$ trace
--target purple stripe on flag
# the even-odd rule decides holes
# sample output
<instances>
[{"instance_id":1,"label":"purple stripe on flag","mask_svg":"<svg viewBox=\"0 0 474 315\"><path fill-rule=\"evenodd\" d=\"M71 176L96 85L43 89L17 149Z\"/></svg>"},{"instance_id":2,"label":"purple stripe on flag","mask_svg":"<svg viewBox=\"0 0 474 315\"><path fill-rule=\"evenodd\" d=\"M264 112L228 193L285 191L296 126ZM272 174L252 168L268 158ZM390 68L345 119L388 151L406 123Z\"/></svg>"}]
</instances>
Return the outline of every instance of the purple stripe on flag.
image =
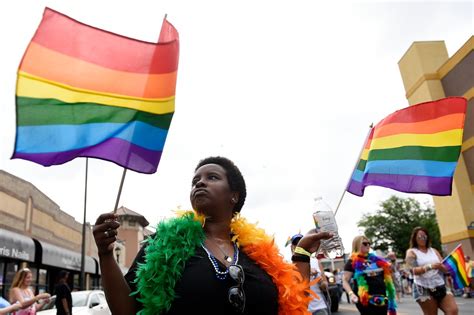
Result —
<instances>
[{"instance_id":1,"label":"purple stripe on flag","mask_svg":"<svg viewBox=\"0 0 474 315\"><path fill-rule=\"evenodd\" d=\"M394 189L398 191L410 193L425 193L440 196L451 195L451 191L452 177L435 177L427 176L405 175L375 174L368 174L364 176L364 182L365 186L373 185L382 186Z\"/></svg>"},{"instance_id":2,"label":"purple stripe on flag","mask_svg":"<svg viewBox=\"0 0 474 315\"><path fill-rule=\"evenodd\" d=\"M352 180L349 184L347 191L358 196L363 196L365 187L373 185L376 186L381 186L394 189L398 191L410 193L423 193L440 196L451 195L452 185L452 177L436 177L426 176L387 174L364 174L363 183Z\"/></svg>"},{"instance_id":3,"label":"purple stripe on flag","mask_svg":"<svg viewBox=\"0 0 474 315\"><path fill-rule=\"evenodd\" d=\"M361 182L356 181L352 179L351 180L347 188L347 191L357 196L363 196L365 187L363 186Z\"/></svg>"},{"instance_id":4,"label":"purple stripe on flag","mask_svg":"<svg viewBox=\"0 0 474 315\"><path fill-rule=\"evenodd\" d=\"M149 150L121 139L111 138L95 146L67 151L60 152L42 153L32 154L15 152L12 157L28 160L44 166L56 165L65 163L77 157L86 157L97 158L113 162L123 167L142 173L155 173L163 151L157 151Z\"/></svg>"}]
</instances>

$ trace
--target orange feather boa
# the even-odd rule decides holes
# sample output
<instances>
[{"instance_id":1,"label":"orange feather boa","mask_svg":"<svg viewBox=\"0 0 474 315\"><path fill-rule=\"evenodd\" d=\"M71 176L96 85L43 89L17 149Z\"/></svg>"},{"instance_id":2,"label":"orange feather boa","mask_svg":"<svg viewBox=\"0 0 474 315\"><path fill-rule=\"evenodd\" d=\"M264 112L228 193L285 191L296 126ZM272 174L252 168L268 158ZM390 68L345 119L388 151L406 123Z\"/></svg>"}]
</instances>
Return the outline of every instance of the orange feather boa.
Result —
<instances>
[{"instance_id":1,"label":"orange feather boa","mask_svg":"<svg viewBox=\"0 0 474 315\"><path fill-rule=\"evenodd\" d=\"M310 290L310 283L304 280L294 264L286 262L275 244L274 239L266 234L264 230L249 222L238 214L232 219L230 226L233 236L232 241L234 242L271 277L278 290L278 297L279 315L283 315L310 314L307 308L310 301L316 297L315 293ZM184 216L192 213L195 220L199 221L203 227L206 220L205 216L198 214L193 211L177 211L178 216Z\"/></svg>"},{"instance_id":2,"label":"orange feather boa","mask_svg":"<svg viewBox=\"0 0 474 315\"><path fill-rule=\"evenodd\" d=\"M309 314L307 309L309 302L315 297L309 289L309 283L303 280L301 275L293 264L285 262L276 245L273 238L267 235L264 230L249 222L238 215L233 218L231 225L231 230L234 235L233 240L237 242L244 252L262 268L266 273L270 275L274 283L278 287L279 305L279 314Z\"/></svg>"}]
</instances>

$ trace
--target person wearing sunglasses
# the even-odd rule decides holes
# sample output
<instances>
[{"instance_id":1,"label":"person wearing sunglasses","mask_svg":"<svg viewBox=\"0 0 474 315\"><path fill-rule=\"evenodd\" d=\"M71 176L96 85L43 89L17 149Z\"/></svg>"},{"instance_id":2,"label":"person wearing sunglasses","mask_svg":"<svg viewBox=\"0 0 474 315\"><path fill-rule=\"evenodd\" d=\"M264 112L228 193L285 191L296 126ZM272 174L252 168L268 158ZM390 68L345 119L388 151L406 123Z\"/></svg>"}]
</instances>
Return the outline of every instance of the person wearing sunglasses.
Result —
<instances>
[{"instance_id":1,"label":"person wearing sunglasses","mask_svg":"<svg viewBox=\"0 0 474 315\"><path fill-rule=\"evenodd\" d=\"M362 315L377 315L396 314L395 288L392 279L390 263L383 258L376 255L370 251L371 244L366 236L361 235L354 238L352 244L352 252L351 257L347 262L344 269L343 287L349 295L351 302L355 303L357 308ZM349 283L352 279L353 288Z\"/></svg>"},{"instance_id":2,"label":"person wearing sunglasses","mask_svg":"<svg viewBox=\"0 0 474 315\"><path fill-rule=\"evenodd\" d=\"M113 249L119 226L116 215L111 213L100 215L92 231L98 248L104 290L112 313L128 315L141 311L142 315L161 314L260 314L264 315L289 314L305 314L311 297L309 293L310 254L318 249L320 240L331 237L330 233L317 233L313 229L302 237L298 244L305 253L294 254L294 264L285 262L272 237L240 215L247 193L244 178L234 162L222 157L209 157L198 163L191 181L190 201L194 210L180 213L177 217L159 222L155 234L148 239L138 254L128 273L124 277L113 256Z\"/></svg>"},{"instance_id":3,"label":"person wearing sunglasses","mask_svg":"<svg viewBox=\"0 0 474 315\"><path fill-rule=\"evenodd\" d=\"M410 247L407 251L406 256L406 262L414 276L414 280L412 292L414 299L420 306L425 315L437 314L439 307L445 314L454 315L458 315L458 308L451 292L447 289L444 276L447 271L441 262L442 258L439 252L430 246L430 239L428 230L422 227L417 227L413 229L410 239Z\"/></svg>"}]
</instances>

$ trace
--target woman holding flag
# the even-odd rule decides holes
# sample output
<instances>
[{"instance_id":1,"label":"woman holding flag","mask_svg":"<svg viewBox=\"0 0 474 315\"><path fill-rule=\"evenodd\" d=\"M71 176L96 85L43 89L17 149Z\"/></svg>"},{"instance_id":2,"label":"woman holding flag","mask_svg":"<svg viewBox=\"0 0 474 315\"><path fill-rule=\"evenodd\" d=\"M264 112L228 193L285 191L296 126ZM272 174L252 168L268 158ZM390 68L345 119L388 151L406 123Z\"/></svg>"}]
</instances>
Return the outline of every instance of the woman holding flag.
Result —
<instances>
[{"instance_id":1,"label":"woman holding flag","mask_svg":"<svg viewBox=\"0 0 474 315\"><path fill-rule=\"evenodd\" d=\"M410 267L414 276L413 293L414 300L420 305L424 315L436 315L439 307L446 315L458 315L458 308L451 292L447 290L444 278L444 274L448 272L446 268L442 263L442 258L438 251L430 246L430 240L428 231L424 228L420 227L416 227L412 232L410 239L410 247L407 251L406 256L406 262Z\"/></svg>"},{"instance_id":2,"label":"woman holding flag","mask_svg":"<svg viewBox=\"0 0 474 315\"><path fill-rule=\"evenodd\" d=\"M102 283L112 314L130 315L138 312L142 315L169 314L307 314L308 303L312 298L309 294L310 255L318 249L321 240L332 237L331 233L317 233L312 229L298 243L299 251L292 256L294 265L285 262L274 242L263 230L248 222L239 215L246 198L246 186L242 174L232 161L222 157L211 157L200 161L195 170L191 183L190 201L195 211L186 212L175 218L160 222L154 235L150 237L138 254L128 273L124 278L113 256L113 250L119 224L114 213L103 214L97 219L93 234L98 247L102 277Z\"/></svg>"}]
</instances>

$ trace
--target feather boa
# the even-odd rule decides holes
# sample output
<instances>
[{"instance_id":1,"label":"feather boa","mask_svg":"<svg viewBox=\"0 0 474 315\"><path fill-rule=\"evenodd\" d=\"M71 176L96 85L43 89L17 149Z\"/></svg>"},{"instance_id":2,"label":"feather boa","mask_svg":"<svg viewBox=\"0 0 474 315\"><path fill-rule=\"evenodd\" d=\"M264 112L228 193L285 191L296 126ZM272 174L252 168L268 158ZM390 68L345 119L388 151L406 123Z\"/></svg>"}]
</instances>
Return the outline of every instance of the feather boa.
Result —
<instances>
[{"instance_id":1,"label":"feather boa","mask_svg":"<svg viewBox=\"0 0 474 315\"><path fill-rule=\"evenodd\" d=\"M358 296L362 305L367 306L369 302L369 291L368 285L364 277L365 263L369 262L371 263L375 263L378 267L383 269L384 279L388 300L388 315L395 315L396 313L395 289L391 274L391 267L390 263L372 253L370 253L366 256L360 253L353 253L351 257L352 262L352 266L355 272L354 274L354 278L357 283L358 287Z\"/></svg>"},{"instance_id":2,"label":"feather boa","mask_svg":"<svg viewBox=\"0 0 474 315\"><path fill-rule=\"evenodd\" d=\"M132 294L141 293L138 299L145 307L137 314L144 315L160 314L169 310L175 298L174 287L181 276L187 260L194 255L196 248L204 242L205 236L203 229L205 218L191 211L181 213L179 217L159 223L157 227L157 237L149 240L145 252L145 263L138 266L136 281L138 290ZM269 274L278 290L279 315L294 314L309 314L307 308L309 301L313 298L307 281L304 281L294 265L284 261L273 239L260 228L237 215L233 219L231 223L231 230L234 236L232 240L236 242L243 252L259 265L263 270Z\"/></svg>"}]
</instances>

